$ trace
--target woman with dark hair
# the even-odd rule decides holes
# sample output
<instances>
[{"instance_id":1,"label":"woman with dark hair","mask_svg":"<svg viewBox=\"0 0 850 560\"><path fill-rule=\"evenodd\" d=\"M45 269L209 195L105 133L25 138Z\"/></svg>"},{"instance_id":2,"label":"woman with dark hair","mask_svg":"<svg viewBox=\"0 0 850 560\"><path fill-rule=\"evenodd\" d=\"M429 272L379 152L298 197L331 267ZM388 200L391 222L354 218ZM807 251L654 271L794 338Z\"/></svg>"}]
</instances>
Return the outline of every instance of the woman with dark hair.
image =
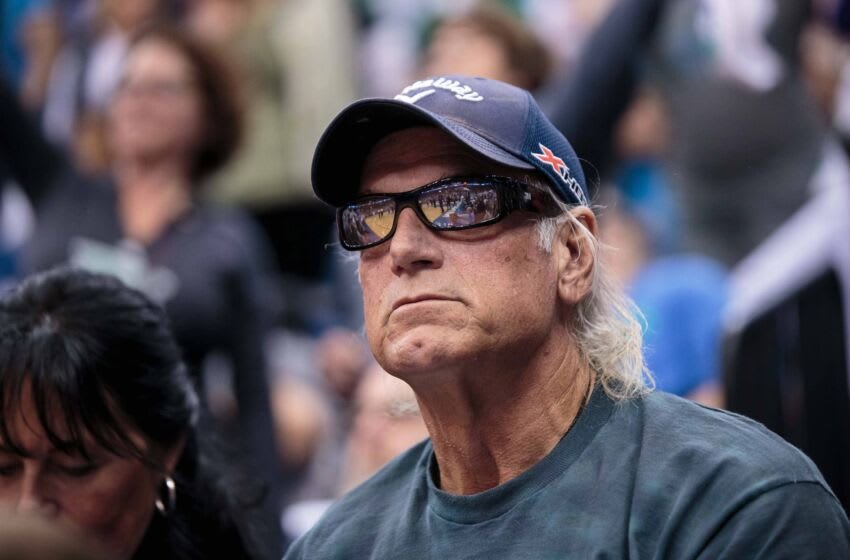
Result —
<instances>
[{"instance_id":1,"label":"woman with dark hair","mask_svg":"<svg viewBox=\"0 0 850 560\"><path fill-rule=\"evenodd\" d=\"M82 174L54 158L10 97L0 89L0 154L36 208L36 228L21 258L24 273L48 269L62 263L117 276L165 308L193 380L200 383L204 370L213 366L232 372L236 407L225 408L229 416L218 415L218 434L238 436L223 438L232 448L234 468L266 484L265 525L278 527L281 476L271 414L264 345L274 299L269 295L269 260L263 238L253 223L237 210L216 208L201 202L198 195L206 177L224 163L237 146L241 122L239 105L232 78L217 56L183 30L159 26L144 30L131 44L107 123L112 162L109 177L90 177ZM283 549L278 543L269 546L268 556L277 558ZM279 530L264 541L279 539ZM202 414L204 422L214 415Z\"/></svg>"},{"instance_id":2,"label":"woman with dark hair","mask_svg":"<svg viewBox=\"0 0 850 560\"><path fill-rule=\"evenodd\" d=\"M35 511L62 519L107 547L117 558L249 558L230 517L230 504L199 457L194 428L198 412L198 400L163 312L140 292L126 287L114 277L65 268L33 276L0 300L0 501L0 505L23 511Z\"/></svg>"}]
</instances>

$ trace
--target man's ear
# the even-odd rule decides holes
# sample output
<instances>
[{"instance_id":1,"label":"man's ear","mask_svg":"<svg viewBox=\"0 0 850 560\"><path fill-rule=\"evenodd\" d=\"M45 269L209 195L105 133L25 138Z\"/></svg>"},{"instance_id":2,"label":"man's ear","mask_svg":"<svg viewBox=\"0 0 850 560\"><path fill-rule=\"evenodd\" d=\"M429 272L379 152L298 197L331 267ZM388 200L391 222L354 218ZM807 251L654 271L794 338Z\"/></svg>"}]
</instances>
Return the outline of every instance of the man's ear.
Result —
<instances>
[{"instance_id":1,"label":"man's ear","mask_svg":"<svg viewBox=\"0 0 850 560\"><path fill-rule=\"evenodd\" d=\"M564 222L558 233L553 251L557 251L558 275L558 295L562 302L574 305L583 299L590 291L592 284L595 265L595 248L593 243L597 230L597 224L595 216L588 207L577 207L570 211L577 221L585 227L580 227L571 220Z\"/></svg>"}]
</instances>

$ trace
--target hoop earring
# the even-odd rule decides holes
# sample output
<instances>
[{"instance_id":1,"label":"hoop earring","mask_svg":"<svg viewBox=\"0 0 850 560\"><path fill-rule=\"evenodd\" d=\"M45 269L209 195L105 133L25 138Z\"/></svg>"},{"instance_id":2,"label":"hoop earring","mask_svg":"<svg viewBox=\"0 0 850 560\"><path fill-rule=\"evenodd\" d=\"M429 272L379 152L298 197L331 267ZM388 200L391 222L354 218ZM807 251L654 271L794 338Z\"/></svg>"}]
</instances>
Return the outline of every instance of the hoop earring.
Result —
<instances>
[{"instance_id":1,"label":"hoop earring","mask_svg":"<svg viewBox=\"0 0 850 560\"><path fill-rule=\"evenodd\" d=\"M164 517L166 517L176 509L176 485L173 479L170 475L166 475L159 489L159 496L155 501L155 506L159 513ZM165 500L162 499L163 494L165 494ZM165 491L163 492L163 486L165 487Z\"/></svg>"}]
</instances>

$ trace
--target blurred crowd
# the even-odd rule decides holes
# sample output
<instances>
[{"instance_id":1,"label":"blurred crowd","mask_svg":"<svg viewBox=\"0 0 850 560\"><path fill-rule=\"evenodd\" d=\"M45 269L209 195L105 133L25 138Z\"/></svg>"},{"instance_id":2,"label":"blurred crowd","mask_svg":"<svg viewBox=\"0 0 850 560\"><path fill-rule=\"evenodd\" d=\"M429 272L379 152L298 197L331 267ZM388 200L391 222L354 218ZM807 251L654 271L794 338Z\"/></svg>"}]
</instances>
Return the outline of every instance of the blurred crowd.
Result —
<instances>
[{"instance_id":1,"label":"blurred crowd","mask_svg":"<svg viewBox=\"0 0 850 560\"><path fill-rule=\"evenodd\" d=\"M358 97L395 94L417 78L452 73L488 76L529 89L573 144L590 179L610 267L644 313L646 358L658 389L752 416L810 454L846 508L850 508L850 173L850 41L850 12L842 0L452 0L5 0L0 7L0 286L11 287L29 274L64 264L116 276L164 306L202 400L201 424L234 473L264 481L269 498L261 515L274 520L266 556L278 557L285 543L305 532L327 505L426 434L411 389L376 366L364 341L356 256L346 255L335 241L334 213L312 196L310 158L322 130L340 109Z\"/></svg>"}]
</instances>

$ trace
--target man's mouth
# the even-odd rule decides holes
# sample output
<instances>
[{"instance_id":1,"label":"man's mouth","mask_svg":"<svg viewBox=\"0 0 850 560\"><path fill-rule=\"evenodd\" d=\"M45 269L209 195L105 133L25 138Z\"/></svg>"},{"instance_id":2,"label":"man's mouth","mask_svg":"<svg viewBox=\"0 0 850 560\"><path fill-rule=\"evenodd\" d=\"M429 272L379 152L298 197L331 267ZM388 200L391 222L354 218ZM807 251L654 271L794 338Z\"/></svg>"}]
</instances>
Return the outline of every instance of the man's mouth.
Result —
<instances>
[{"instance_id":1,"label":"man's mouth","mask_svg":"<svg viewBox=\"0 0 850 560\"><path fill-rule=\"evenodd\" d=\"M392 312L403 306L429 301L456 301L456 299L447 296L436 294L421 294L416 296L400 298L393 303L391 310Z\"/></svg>"}]
</instances>

